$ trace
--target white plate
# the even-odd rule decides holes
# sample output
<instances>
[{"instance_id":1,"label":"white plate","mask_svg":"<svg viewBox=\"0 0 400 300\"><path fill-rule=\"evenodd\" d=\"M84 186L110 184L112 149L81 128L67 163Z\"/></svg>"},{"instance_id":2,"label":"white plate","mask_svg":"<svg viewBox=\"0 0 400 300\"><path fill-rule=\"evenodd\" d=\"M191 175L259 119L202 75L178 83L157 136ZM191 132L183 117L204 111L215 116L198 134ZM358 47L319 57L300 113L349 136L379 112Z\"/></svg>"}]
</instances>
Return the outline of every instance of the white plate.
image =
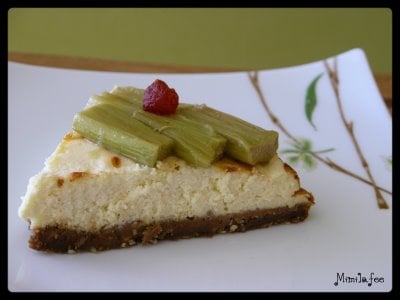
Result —
<instances>
[{"instance_id":1,"label":"white plate","mask_svg":"<svg viewBox=\"0 0 400 300\"><path fill-rule=\"evenodd\" d=\"M275 226L245 233L177 241L166 241L153 246L114 250L97 254L87 253L72 255L47 254L28 249L27 242L29 237L28 224L18 218L17 212L29 178L41 169L45 158L49 156L65 133L69 131L74 113L82 109L90 95L111 89L115 84L146 87L156 78L162 79L177 90L183 102L204 103L242 118L265 128L277 129L264 109L247 73L197 74L190 75L138 74L66 70L9 63L9 145L8 252L8 286L11 291L115 291L236 290L277 291L332 290L390 291L392 283L392 196L382 193L390 208L385 210L378 208L373 188L320 162L313 170L307 170L301 165L294 165L300 176L303 186L314 194L316 203L311 209L309 218L301 224ZM287 130L296 137L309 139L315 151L332 148L336 150L320 155L331 159L352 172L368 178L340 117L335 96L323 63L321 61L301 66L259 72L259 83L270 108ZM341 100L345 115L354 125L354 131L378 185L392 191L392 171L387 159L392 157L392 120L382 100L362 50L356 49L337 56ZM315 87L317 99L312 118L317 130L312 127L305 114L306 91L312 80L320 73L324 73ZM359 277L358 272L369 281L371 277L383 278L369 286L364 282L345 282L347 277ZM280 151L293 148L287 136L280 131ZM289 160L289 155L281 154L285 160Z\"/></svg>"}]
</instances>

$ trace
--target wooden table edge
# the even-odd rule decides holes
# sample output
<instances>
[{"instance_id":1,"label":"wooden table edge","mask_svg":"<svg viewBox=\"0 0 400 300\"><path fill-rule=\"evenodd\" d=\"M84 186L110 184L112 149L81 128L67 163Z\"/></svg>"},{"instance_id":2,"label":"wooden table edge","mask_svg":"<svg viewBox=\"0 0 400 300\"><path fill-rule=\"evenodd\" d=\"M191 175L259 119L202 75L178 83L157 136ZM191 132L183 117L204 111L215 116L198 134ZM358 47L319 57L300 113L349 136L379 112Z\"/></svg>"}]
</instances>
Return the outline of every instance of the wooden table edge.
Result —
<instances>
[{"instance_id":1,"label":"wooden table edge","mask_svg":"<svg viewBox=\"0 0 400 300\"><path fill-rule=\"evenodd\" d=\"M231 72L250 71L243 69L228 68L179 65L172 65L149 63L101 59L70 56L55 55L18 52L8 52L8 61L40 66L60 68L84 70L122 72L145 73L208 73ZM392 76L388 74L374 74L375 80L387 107L390 113L392 113Z\"/></svg>"}]
</instances>

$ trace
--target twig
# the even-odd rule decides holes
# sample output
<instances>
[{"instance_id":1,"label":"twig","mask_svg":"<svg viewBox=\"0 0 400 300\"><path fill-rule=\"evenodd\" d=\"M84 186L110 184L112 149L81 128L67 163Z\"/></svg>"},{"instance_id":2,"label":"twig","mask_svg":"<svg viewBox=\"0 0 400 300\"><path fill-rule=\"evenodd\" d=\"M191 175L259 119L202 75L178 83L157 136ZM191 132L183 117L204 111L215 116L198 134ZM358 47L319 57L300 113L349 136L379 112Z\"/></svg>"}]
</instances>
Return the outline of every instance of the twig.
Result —
<instances>
[{"instance_id":1,"label":"twig","mask_svg":"<svg viewBox=\"0 0 400 300\"><path fill-rule=\"evenodd\" d=\"M353 122L347 120L344 114L343 106L339 89L338 70L337 63L337 59L335 56L334 61L333 71L324 59L324 64L327 71L329 75L330 81L335 94L336 101L341 119L347 131L356 150L357 154L364 169L374 189L377 201L379 208L384 209L389 208L380 191L378 188L370 170L369 166L362 151L357 139L354 133L354 126Z\"/></svg>"},{"instance_id":2,"label":"twig","mask_svg":"<svg viewBox=\"0 0 400 300\"><path fill-rule=\"evenodd\" d=\"M249 78L263 106L272 122L289 138L293 141L297 143L299 142L298 139L293 136L283 125L280 121L273 113L267 104L266 99L263 93L259 84L258 77L258 73L259 72L255 71L248 74ZM312 151L308 152L315 158L329 167L339 172L343 173L369 185L373 186L372 182L342 167L328 158L324 158ZM378 189L391 195L391 192L379 186L375 185L377 189Z\"/></svg>"}]
</instances>

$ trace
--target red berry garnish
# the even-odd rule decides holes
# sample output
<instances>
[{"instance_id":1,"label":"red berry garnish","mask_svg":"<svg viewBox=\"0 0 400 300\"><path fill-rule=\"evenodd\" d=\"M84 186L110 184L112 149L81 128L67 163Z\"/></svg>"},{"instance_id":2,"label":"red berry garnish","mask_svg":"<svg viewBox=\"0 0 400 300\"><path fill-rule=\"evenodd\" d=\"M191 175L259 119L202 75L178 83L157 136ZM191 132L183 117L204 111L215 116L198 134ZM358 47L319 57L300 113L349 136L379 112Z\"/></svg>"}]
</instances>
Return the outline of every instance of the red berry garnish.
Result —
<instances>
[{"instance_id":1,"label":"red berry garnish","mask_svg":"<svg viewBox=\"0 0 400 300\"><path fill-rule=\"evenodd\" d=\"M146 111L161 115L169 115L175 113L178 106L179 97L175 90L168 87L168 85L164 81L156 79L151 85L147 87L144 93L143 102L143 109Z\"/></svg>"}]
</instances>

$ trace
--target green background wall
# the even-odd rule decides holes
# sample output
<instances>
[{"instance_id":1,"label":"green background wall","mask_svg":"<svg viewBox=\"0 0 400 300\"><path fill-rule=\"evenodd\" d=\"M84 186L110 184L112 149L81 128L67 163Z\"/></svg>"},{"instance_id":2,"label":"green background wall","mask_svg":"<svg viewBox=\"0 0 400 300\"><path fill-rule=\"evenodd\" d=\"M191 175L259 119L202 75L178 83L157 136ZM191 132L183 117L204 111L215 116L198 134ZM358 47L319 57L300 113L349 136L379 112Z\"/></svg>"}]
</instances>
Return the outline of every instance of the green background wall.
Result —
<instances>
[{"instance_id":1,"label":"green background wall","mask_svg":"<svg viewBox=\"0 0 400 300\"><path fill-rule=\"evenodd\" d=\"M236 68L273 68L299 64L321 59L356 47L363 48L366 52L374 73L391 73L392 57L392 14L390 9L357 8L353 9L285 9L266 8L248 9L223 8L195 9L146 8L118 9L62 9L17 8L9 10L9 51L65 55L179 65L227 67Z\"/></svg>"}]
</instances>

